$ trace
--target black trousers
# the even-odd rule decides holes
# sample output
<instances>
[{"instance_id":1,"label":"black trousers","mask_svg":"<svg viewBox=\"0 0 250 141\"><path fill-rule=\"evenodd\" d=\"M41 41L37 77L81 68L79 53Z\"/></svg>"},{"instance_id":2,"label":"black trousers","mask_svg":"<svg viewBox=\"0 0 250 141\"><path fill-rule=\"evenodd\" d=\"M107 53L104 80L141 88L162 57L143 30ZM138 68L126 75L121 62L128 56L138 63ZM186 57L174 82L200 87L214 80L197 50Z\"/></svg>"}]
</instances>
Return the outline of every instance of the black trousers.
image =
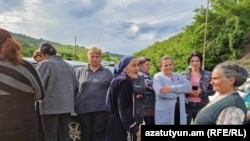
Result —
<instances>
[{"instance_id":1,"label":"black trousers","mask_svg":"<svg viewBox=\"0 0 250 141\"><path fill-rule=\"evenodd\" d=\"M206 104L202 102L188 102L190 103L186 104L187 119L187 124L190 125L191 125L192 121L195 119L197 114Z\"/></svg>"},{"instance_id":2,"label":"black trousers","mask_svg":"<svg viewBox=\"0 0 250 141\"><path fill-rule=\"evenodd\" d=\"M69 130L69 123L71 118L71 114L69 113L65 113L67 114L60 114L46 115L42 115L42 119L44 131L45 141L70 141Z\"/></svg>"},{"instance_id":3,"label":"black trousers","mask_svg":"<svg viewBox=\"0 0 250 141\"><path fill-rule=\"evenodd\" d=\"M177 98L175 108L175 114L174 125L180 125L180 111L179 98Z\"/></svg>"},{"instance_id":4,"label":"black trousers","mask_svg":"<svg viewBox=\"0 0 250 141\"><path fill-rule=\"evenodd\" d=\"M78 114L78 118L80 123L81 129L81 141L104 141L106 136L107 123L108 119L108 112L104 111L100 111L102 112L95 112L80 114Z\"/></svg>"}]
</instances>

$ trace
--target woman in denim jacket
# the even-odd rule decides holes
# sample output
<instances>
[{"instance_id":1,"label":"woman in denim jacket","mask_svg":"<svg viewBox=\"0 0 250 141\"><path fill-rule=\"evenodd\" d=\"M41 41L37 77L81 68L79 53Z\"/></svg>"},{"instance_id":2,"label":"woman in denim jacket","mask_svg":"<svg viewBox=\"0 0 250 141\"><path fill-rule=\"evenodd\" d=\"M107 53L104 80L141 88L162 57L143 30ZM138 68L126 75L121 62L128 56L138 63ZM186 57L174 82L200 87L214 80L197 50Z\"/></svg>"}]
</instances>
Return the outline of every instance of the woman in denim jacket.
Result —
<instances>
[{"instance_id":1,"label":"woman in denim jacket","mask_svg":"<svg viewBox=\"0 0 250 141\"><path fill-rule=\"evenodd\" d=\"M188 63L190 67L190 69L188 71L182 72L182 74L186 79L190 81L192 85L192 89L186 96L187 101L186 105L187 119L187 124L190 125L192 121L193 120L194 120L197 114L209 101L208 96L212 95L216 92L214 92L210 83L211 79L211 72L206 70L201 70L203 58L201 53L197 52L193 52L189 55L188 59Z\"/></svg>"}]
</instances>

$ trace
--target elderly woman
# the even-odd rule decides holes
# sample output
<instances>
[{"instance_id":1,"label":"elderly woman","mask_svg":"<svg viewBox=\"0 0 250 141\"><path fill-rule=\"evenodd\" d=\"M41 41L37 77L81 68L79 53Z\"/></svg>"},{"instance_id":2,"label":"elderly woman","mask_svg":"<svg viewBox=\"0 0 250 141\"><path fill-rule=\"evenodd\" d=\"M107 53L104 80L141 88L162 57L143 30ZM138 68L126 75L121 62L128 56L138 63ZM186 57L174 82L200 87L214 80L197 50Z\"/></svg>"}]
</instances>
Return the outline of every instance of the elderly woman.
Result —
<instances>
[{"instance_id":1,"label":"elderly woman","mask_svg":"<svg viewBox=\"0 0 250 141\"><path fill-rule=\"evenodd\" d=\"M173 72L174 66L172 58L169 56L164 56L160 59L159 63L159 67L161 71L155 74L153 78L153 87L156 95L155 108L155 124L158 125L186 125L187 123L186 113L185 106L185 93L188 93L191 89L192 88L191 84L185 77L180 74L176 73Z\"/></svg>"},{"instance_id":2,"label":"elderly woman","mask_svg":"<svg viewBox=\"0 0 250 141\"><path fill-rule=\"evenodd\" d=\"M138 78L139 67L138 66L138 61L135 57L131 56L124 56L120 61L114 71L115 77L112 82L109 89L106 101L106 104L110 112L109 117L106 141L125 141L129 140L132 141L136 141L135 136L140 136L140 131L138 126L140 126L136 123L135 110L135 95L133 91L133 84L132 80L134 80Z\"/></svg>"},{"instance_id":3,"label":"elderly woman","mask_svg":"<svg viewBox=\"0 0 250 141\"><path fill-rule=\"evenodd\" d=\"M193 124L196 125L207 125L211 124L222 125L240 125L244 123L246 119L246 115L247 109L246 109L244 101L236 90L237 87L242 85L246 80L248 75L245 70L245 69L236 64L233 64L225 62L217 65L212 72L212 79L210 83L212 84L214 92L215 90L218 96L214 98L214 99L201 110L200 110L195 119Z\"/></svg>"},{"instance_id":4,"label":"elderly woman","mask_svg":"<svg viewBox=\"0 0 250 141\"><path fill-rule=\"evenodd\" d=\"M75 99L75 109L78 116L81 128L81 140L88 141L101 141L105 139L106 133L106 128L108 116L108 112L105 107L105 102L107 91L113 78L113 74L109 69L105 68L101 65L102 55L102 50L96 47L93 47L88 50L88 55L89 65L81 69L77 73L77 77L79 81L80 85L78 94Z\"/></svg>"}]
</instances>

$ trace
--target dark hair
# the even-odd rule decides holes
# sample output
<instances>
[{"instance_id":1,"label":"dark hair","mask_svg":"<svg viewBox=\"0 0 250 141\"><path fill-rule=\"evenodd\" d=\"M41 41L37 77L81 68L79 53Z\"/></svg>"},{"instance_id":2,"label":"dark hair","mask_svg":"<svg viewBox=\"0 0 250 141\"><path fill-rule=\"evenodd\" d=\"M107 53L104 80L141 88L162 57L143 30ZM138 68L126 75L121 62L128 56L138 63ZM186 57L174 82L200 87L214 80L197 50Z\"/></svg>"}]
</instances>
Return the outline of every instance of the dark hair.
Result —
<instances>
[{"instance_id":1,"label":"dark hair","mask_svg":"<svg viewBox=\"0 0 250 141\"><path fill-rule=\"evenodd\" d=\"M13 38L9 31L8 31L4 29L0 28L0 60L2 60L6 59L12 63L13 64L19 64L23 63L21 54L20 53L21 49L21 45Z\"/></svg>"},{"instance_id":2,"label":"dark hair","mask_svg":"<svg viewBox=\"0 0 250 141\"><path fill-rule=\"evenodd\" d=\"M56 55L57 51L56 50L50 43L46 42L42 43L41 42L39 49L40 47L40 52L41 52L45 54L52 55Z\"/></svg>"},{"instance_id":3,"label":"dark hair","mask_svg":"<svg viewBox=\"0 0 250 141\"><path fill-rule=\"evenodd\" d=\"M203 58L202 54L196 51L195 51L191 53L188 58L188 65L190 62L191 58L195 56L198 57L201 63L201 67L202 66Z\"/></svg>"},{"instance_id":4,"label":"dark hair","mask_svg":"<svg viewBox=\"0 0 250 141\"><path fill-rule=\"evenodd\" d=\"M140 65L143 64L148 61L149 63L150 61L150 59L146 57L140 57L139 56L138 61Z\"/></svg>"}]
</instances>

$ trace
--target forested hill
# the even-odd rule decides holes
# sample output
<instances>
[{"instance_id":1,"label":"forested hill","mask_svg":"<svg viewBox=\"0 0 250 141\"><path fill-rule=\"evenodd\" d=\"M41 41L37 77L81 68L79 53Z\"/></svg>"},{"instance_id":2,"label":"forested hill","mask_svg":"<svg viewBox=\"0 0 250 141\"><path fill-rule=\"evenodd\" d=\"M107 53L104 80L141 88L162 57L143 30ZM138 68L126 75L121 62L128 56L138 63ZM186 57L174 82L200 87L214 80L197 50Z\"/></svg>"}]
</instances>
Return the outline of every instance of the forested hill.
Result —
<instances>
[{"instance_id":1,"label":"forested hill","mask_svg":"<svg viewBox=\"0 0 250 141\"><path fill-rule=\"evenodd\" d=\"M22 47L22 55L25 57L30 57L32 56L34 51L38 49L39 45L43 42L50 42L57 50L60 55L64 58L70 57L71 58L74 60L78 60L82 61L87 62L87 53L88 49L83 46L73 45L66 45L59 43L42 39L36 39L29 36L17 33L13 33L12 31L12 35L21 43ZM110 61L118 62L122 55L112 53L108 52L104 52L106 53L103 53L103 60Z\"/></svg>"},{"instance_id":2,"label":"forested hill","mask_svg":"<svg viewBox=\"0 0 250 141\"><path fill-rule=\"evenodd\" d=\"M249 55L246 55L250 47L250 7L250 0L210 0L210 7L208 11L207 33L205 53L205 69L211 70L215 65L219 63L227 60L234 61L238 60L237 62L249 67L250 63ZM195 15L191 24L183 28L183 32L163 41L154 43L154 44L141 51L134 53L135 56L146 56L150 58L152 66L151 71L152 74L156 72L158 68L158 62L161 57L166 54L172 56L174 60L175 71L181 71L185 70L188 66L187 62L187 58L190 52L195 51L203 52L204 36L205 27L206 11L206 7L200 7L194 11Z\"/></svg>"}]
</instances>

